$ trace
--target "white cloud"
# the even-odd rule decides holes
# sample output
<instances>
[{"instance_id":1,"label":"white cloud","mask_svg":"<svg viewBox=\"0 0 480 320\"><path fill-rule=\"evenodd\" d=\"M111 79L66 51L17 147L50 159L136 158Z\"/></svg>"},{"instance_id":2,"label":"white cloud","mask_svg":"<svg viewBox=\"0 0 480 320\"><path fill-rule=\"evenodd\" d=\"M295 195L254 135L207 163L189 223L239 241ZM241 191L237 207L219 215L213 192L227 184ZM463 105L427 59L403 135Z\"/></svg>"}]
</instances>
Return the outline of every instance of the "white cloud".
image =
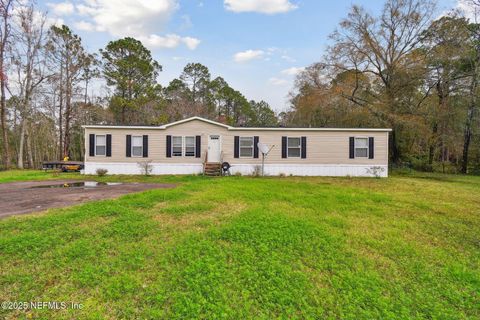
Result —
<instances>
[{"instance_id":1,"label":"white cloud","mask_svg":"<svg viewBox=\"0 0 480 320\"><path fill-rule=\"evenodd\" d=\"M92 24L88 22L82 20L74 23L74 27L79 30L86 31L93 31L95 30L95 26Z\"/></svg>"},{"instance_id":2,"label":"white cloud","mask_svg":"<svg viewBox=\"0 0 480 320\"><path fill-rule=\"evenodd\" d=\"M84 0L83 4L77 5L77 9L81 15L88 16L96 26L96 30L103 30L115 36L136 36L150 34L158 26L163 27L177 7L177 0L158 0L154 1L142 0Z\"/></svg>"},{"instance_id":3,"label":"white cloud","mask_svg":"<svg viewBox=\"0 0 480 320\"><path fill-rule=\"evenodd\" d=\"M439 15L435 18L438 19L448 16L456 15L458 14L468 19L472 22L480 21L480 7L472 3L472 0L457 0L455 5L451 8L441 11Z\"/></svg>"},{"instance_id":4,"label":"white cloud","mask_svg":"<svg viewBox=\"0 0 480 320\"><path fill-rule=\"evenodd\" d=\"M271 14L284 13L296 9L298 6L292 3L288 0L224 0L224 5L227 10L235 12L255 12L267 14Z\"/></svg>"},{"instance_id":5,"label":"white cloud","mask_svg":"<svg viewBox=\"0 0 480 320\"><path fill-rule=\"evenodd\" d=\"M161 36L154 34L152 34L147 37L142 36L138 39L148 46L156 47L161 48L174 48L178 46L181 42L181 38L179 35L173 34L168 34L165 36Z\"/></svg>"},{"instance_id":6,"label":"white cloud","mask_svg":"<svg viewBox=\"0 0 480 320\"><path fill-rule=\"evenodd\" d=\"M290 62L295 62L297 61L293 58L285 54L281 56L282 59Z\"/></svg>"},{"instance_id":7,"label":"white cloud","mask_svg":"<svg viewBox=\"0 0 480 320\"><path fill-rule=\"evenodd\" d=\"M239 62L245 62L256 59L259 59L264 56L265 52L261 50L247 50L245 51L236 53L234 56L234 61Z\"/></svg>"},{"instance_id":8,"label":"white cloud","mask_svg":"<svg viewBox=\"0 0 480 320\"><path fill-rule=\"evenodd\" d=\"M55 26L60 27L65 24L64 20L60 18L50 18L48 16L45 22L46 26Z\"/></svg>"},{"instance_id":9,"label":"white cloud","mask_svg":"<svg viewBox=\"0 0 480 320\"><path fill-rule=\"evenodd\" d=\"M182 40L182 42L186 45L188 49L193 50L199 45L201 41L199 39L191 37L183 37Z\"/></svg>"},{"instance_id":10,"label":"white cloud","mask_svg":"<svg viewBox=\"0 0 480 320\"><path fill-rule=\"evenodd\" d=\"M83 4L78 4L80 5L76 5L77 12L81 15L94 15L96 12L95 8L93 7L88 6Z\"/></svg>"},{"instance_id":11,"label":"white cloud","mask_svg":"<svg viewBox=\"0 0 480 320\"><path fill-rule=\"evenodd\" d=\"M305 68L303 67L290 67L292 68L285 69L280 72L285 75L294 76L301 72L305 70Z\"/></svg>"},{"instance_id":12,"label":"white cloud","mask_svg":"<svg viewBox=\"0 0 480 320\"><path fill-rule=\"evenodd\" d=\"M165 36L161 36L154 34L152 34L147 37L142 36L138 39L148 46L159 48L166 48L170 49L178 47L182 43L186 45L188 49L193 50L200 44L200 40L195 38L189 37L182 37L176 34L168 34Z\"/></svg>"},{"instance_id":13,"label":"white cloud","mask_svg":"<svg viewBox=\"0 0 480 320\"><path fill-rule=\"evenodd\" d=\"M65 15L70 15L74 13L75 9L74 5L70 2L66 1L67 2L53 3L47 3L47 6L52 9L53 13L60 16Z\"/></svg>"},{"instance_id":14,"label":"white cloud","mask_svg":"<svg viewBox=\"0 0 480 320\"><path fill-rule=\"evenodd\" d=\"M305 70L305 68L303 67L293 67L282 70L280 73L281 74L288 77L284 78L286 77L277 78L279 77L271 77L268 81L270 85L279 86L283 86L287 85L291 83L292 76L296 76L299 73Z\"/></svg>"},{"instance_id":15,"label":"white cloud","mask_svg":"<svg viewBox=\"0 0 480 320\"><path fill-rule=\"evenodd\" d=\"M283 86L288 84L289 82L287 80L275 77L271 77L268 82L273 85L278 86Z\"/></svg>"},{"instance_id":16,"label":"white cloud","mask_svg":"<svg viewBox=\"0 0 480 320\"><path fill-rule=\"evenodd\" d=\"M126 37L128 36L137 38L143 42L148 46L162 48L174 48L182 44L186 46L188 49L193 50L199 45L200 40L192 37L184 37L174 34L161 35L158 33L162 31L172 15L178 7L178 0L81 0L83 1L75 6L78 14L84 18L75 24L78 29L90 31L106 32L115 37ZM190 21L188 17L184 19L184 24L189 25Z\"/></svg>"},{"instance_id":17,"label":"white cloud","mask_svg":"<svg viewBox=\"0 0 480 320\"><path fill-rule=\"evenodd\" d=\"M467 18L474 22L479 19L478 18L479 13L479 9L477 6L473 5L471 1L465 0L457 0L457 4L455 9L457 10L463 15Z\"/></svg>"}]
</instances>

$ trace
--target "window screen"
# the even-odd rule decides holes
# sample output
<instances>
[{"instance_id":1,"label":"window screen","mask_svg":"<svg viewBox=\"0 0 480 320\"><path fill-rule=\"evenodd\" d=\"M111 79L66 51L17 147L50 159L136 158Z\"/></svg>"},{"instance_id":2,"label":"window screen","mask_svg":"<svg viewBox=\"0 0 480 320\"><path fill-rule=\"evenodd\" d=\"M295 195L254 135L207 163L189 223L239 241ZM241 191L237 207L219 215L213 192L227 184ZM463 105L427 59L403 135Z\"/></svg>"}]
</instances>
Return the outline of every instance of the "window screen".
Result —
<instances>
[{"instance_id":1,"label":"window screen","mask_svg":"<svg viewBox=\"0 0 480 320\"><path fill-rule=\"evenodd\" d=\"M132 136L132 156L137 157L141 157L143 154L143 137L141 136Z\"/></svg>"},{"instance_id":2,"label":"window screen","mask_svg":"<svg viewBox=\"0 0 480 320\"><path fill-rule=\"evenodd\" d=\"M241 137L239 138L240 146L240 157L253 157L253 137Z\"/></svg>"},{"instance_id":3,"label":"window screen","mask_svg":"<svg viewBox=\"0 0 480 320\"><path fill-rule=\"evenodd\" d=\"M96 138L95 154L98 156L105 156L106 154L106 136L104 135L97 135Z\"/></svg>"},{"instance_id":4,"label":"window screen","mask_svg":"<svg viewBox=\"0 0 480 320\"><path fill-rule=\"evenodd\" d=\"M301 138L299 137L290 137L287 139L288 153L288 157L300 157L301 155Z\"/></svg>"},{"instance_id":5,"label":"window screen","mask_svg":"<svg viewBox=\"0 0 480 320\"><path fill-rule=\"evenodd\" d=\"M172 139L172 152L173 156L182 156L183 138L184 137L178 136L173 136Z\"/></svg>"},{"instance_id":6,"label":"window screen","mask_svg":"<svg viewBox=\"0 0 480 320\"><path fill-rule=\"evenodd\" d=\"M195 137L193 136L189 136L185 137L185 156L195 156Z\"/></svg>"},{"instance_id":7,"label":"window screen","mask_svg":"<svg viewBox=\"0 0 480 320\"><path fill-rule=\"evenodd\" d=\"M355 157L367 157L368 155L368 138L355 138Z\"/></svg>"}]
</instances>

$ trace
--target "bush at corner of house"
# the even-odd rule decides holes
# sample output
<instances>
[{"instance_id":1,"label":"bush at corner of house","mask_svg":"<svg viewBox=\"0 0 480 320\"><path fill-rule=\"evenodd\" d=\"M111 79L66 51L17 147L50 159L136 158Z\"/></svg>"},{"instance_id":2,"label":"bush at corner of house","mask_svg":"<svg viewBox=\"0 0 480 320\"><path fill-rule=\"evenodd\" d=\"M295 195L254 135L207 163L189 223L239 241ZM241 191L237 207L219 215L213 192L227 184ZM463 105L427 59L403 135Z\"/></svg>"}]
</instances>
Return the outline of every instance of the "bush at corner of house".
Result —
<instances>
[{"instance_id":1,"label":"bush at corner of house","mask_svg":"<svg viewBox=\"0 0 480 320\"><path fill-rule=\"evenodd\" d=\"M106 175L108 171L108 170L103 168L100 168L96 169L96 174L101 177Z\"/></svg>"}]
</instances>

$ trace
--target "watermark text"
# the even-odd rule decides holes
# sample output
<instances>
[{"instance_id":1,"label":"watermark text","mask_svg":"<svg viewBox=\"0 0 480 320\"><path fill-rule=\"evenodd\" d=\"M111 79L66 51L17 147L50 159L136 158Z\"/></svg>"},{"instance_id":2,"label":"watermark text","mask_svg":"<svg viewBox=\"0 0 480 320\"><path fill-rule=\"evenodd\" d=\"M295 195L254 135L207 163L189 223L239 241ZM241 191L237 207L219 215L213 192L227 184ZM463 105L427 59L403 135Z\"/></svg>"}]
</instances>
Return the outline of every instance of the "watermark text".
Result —
<instances>
[{"instance_id":1,"label":"watermark text","mask_svg":"<svg viewBox=\"0 0 480 320\"><path fill-rule=\"evenodd\" d=\"M40 310L44 309L53 310L78 309L82 309L83 305L77 302L55 301L2 301L0 308L4 310Z\"/></svg>"}]
</instances>

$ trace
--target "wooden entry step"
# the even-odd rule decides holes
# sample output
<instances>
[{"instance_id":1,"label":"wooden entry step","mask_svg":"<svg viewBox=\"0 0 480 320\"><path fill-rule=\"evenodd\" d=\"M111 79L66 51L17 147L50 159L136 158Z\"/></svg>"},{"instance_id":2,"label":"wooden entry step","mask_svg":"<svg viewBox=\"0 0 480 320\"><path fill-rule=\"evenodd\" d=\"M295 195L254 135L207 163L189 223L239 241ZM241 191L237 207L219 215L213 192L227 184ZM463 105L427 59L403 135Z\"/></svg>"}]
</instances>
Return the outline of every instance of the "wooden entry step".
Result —
<instances>
[{"instance_id":1,"label":"wooden entry step","mask_svg":"<svg viewBox=\"0 0 480 320\"><path fill-rule=\"evenodd\" d=\"M204 175L211 176L220 176L221 174L221 163L205 163L204 166Z\"/></svg>"}]
</instances>

